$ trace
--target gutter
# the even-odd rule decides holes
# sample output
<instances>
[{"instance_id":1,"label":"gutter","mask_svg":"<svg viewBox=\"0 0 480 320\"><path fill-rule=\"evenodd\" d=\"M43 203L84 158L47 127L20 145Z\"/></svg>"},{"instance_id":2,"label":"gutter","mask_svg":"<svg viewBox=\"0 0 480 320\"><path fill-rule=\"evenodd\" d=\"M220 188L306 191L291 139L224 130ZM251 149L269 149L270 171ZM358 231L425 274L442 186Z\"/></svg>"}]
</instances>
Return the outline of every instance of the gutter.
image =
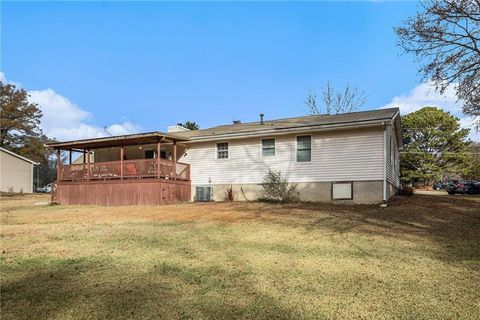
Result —
<instances>
[{"instance_id":1,"label":"gutter","mask_svg":"<svg viewBox=\"0 0 480 320\"><path fill-rule=\"evenodd\" d=\"M383 203L386 203L387 199L387 180L386 163L387 149L386 151L387 139L387 125L383 122L382 121L383 131L383 138L384 136L383 143Z\"/></svg>"},{"instance_id":2,"label":"gutter","mask_svg":"<svg viewBox=\"0 0 480 320\"><path fill-rule=\"evenodd\" d=\"M319 125L299 127L283 129L284 128L276 128L260 131L256 131L235 133L221 134L213 136L194 136L190 137L190 140L183 142L186 144L191 144L197 142L204 142L228 139L240 139L252 137L274 136L283 135L290 133L316 132L321 131L327 131L337 129L348 129L365 128L379 126L385 124L385 120L391 120L391 117L381 121L375 120L353 123L355 124L343 124L323 125Z\"/></svg>"}]
</instances>

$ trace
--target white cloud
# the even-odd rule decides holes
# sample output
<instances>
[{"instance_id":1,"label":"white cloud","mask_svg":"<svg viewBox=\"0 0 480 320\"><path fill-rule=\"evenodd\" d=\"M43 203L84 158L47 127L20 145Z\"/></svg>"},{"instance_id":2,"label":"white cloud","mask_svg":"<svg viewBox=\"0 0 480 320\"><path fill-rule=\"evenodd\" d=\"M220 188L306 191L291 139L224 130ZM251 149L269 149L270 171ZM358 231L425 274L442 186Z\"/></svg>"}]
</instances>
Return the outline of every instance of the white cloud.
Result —
<instances>
[{"instance_id":1,"label":"white cloud","mask_svg":"<svg viewBox=\"0 0 480 320\"><path fill-rule=\"evenodd\" d=\"M6 77L4 73L0 71L0 81L5 83L14 85L18 87L21 87L21 84L18 82L14 82L6 79Z\"/></svg>"},{"instance_id":2,"label":"white cloud","mask_svg":"<svg viewBox=\"0 0 480 320\"><path fill-rule=\"evenodd\" d=\"M80 108L67 98L59 94L52 89L46 89L44 90L38 90L28 91L30 96L29 100L38 104L42 110L43 116L41 122L41 126L47 136L59 140L59 141L101 137L108 136L109 134L116 135L135 133L140 131L141 127L128 121L112 124L104 128L87 123L92 119L92 115L88 112Z\"/></svg>"},{"instance_id":3,"label":"white cloud","mask_svg":"<svg viewBox=\"0 0 480 320\"><path fill-rule=\"evenodd\" d=\"M381 108L388 108L399 107L401 114L407 114L418 110L426 106L432 106L440 108L458 117L463 128L470 128L470 133L469 138L474 141L480 141L480 133L476 131L473 119L462 114L463 101L458 101L453 86L447 89L444 94L440 94L431 83L422 83L414 88L407 94L394 97L391 102Z\"/></svg>"},{"instance_id":4,"label":"white cloud","mask_svg":"<svg viewBox=\"0 0 480 320\"><path fill-rule=\"evenodd\" d=\"M126 120L119 123L115 123L103 128L89 123L93 117L89 112L84 110L79 107L69 99L59 94L52 89L48 88L43 90L34 90L28 91L30 102L34 102L38 104L43 114L40 125L45 134L50 138L54 138L60 141L74 140L79 139L102 137L110 134L115 135L121 135L139 132L141 127ZM22 87L20 84L11 82L7 80L3 72L0 72L0 81L14 84L18 87Z\"/></svg>"},{"instance_id":5,"label":"white cloud","mask_svg":"<svg viewBox=\"0 0 480 320\"><path fill-rule=\"evenodd\" d=\"M40 105L43 114L42 121L42 125L44 129L53 128L57 126L68 127L72 127L77 126L83 122L91 119L91 115L90 113L79 108L67 98L60 95L50 88L43 90L36 90L28 91L29 96L29 101L34 102Z\"/></svg>"}]
</instances>

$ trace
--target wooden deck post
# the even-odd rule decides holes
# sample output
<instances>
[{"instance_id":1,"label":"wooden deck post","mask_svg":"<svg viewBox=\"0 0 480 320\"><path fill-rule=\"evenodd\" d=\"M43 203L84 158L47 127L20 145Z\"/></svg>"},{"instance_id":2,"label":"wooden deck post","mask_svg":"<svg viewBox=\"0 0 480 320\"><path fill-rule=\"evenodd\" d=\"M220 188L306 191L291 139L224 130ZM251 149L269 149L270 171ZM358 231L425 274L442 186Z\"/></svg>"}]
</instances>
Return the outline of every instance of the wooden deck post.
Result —
<instances>
[{"instance_id":1,"label":"wooden deck post","mask_svg":"<svg viewBox=\"0 0 480 320\"><path fill-rule=\"evenodd\" d=\"M61 177L61 153L60 149L57 149L57 182L59 182Z\"/></svg>"},{"instance_id":2,"label":"wooden deck post","mask_svg":"<svg viewBox=\"0 0 480 320\"><path fill-rule=\"evenodd\" d=\"M124 148L126 147L122 146L121 145L120 154L120 175L122 180L123 180L124 170L123 159L124 161Z\"/></svg>"},{"instance_id":3,"label":"wooden deck post","mask_svg":"<svg viewBox=\"0 0 480 320\"><path fill-rule=\"evenodd\" d=\"M84 173L85 172L86 166L86 151L87 150L83 149L83 165L82 169ZM83 175L83 179L86 179L85 175L84 177Z\"/></svg>"},{"instance_id":4,"label":"wooden deck post","mask_svg":"<svg viewBox=\"0 0 480 320\"><path fill-rule=\"evenodd\" d=\"M88 182L90 179L90 151L89 149L85 151L87 151L87 177L86 177Z\"/></svg>"},{"instance_id":5,"label":"wooden deck post","mask_svg":"<svg viewBox=\"0 0 480 320\"><path fill-rule=\"evenodd\" d=\"M158 141L157 146L157 178L160 179L161 177L161 143L162 142Z\"/></svg>"},{"instance_id":6,"label":"wooden deck post","mask_svg":"<svg viewBox=\"0 0 480 320\"><path fill-rule=\"evenodd\" d=\"M174 140L173 149L173 163L174 161L173 168L173 175L176 180L177 177L176 167L177 159L177 147L176 140Z\"/></svg>"}]
</instances>

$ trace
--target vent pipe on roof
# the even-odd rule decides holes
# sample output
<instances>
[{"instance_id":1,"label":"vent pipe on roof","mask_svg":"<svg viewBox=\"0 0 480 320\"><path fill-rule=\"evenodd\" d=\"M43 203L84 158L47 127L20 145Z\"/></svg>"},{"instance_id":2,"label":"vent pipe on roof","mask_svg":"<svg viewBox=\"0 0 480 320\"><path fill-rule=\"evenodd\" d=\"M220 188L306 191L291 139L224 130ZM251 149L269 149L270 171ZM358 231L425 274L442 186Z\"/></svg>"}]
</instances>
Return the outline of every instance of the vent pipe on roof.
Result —
<instances>
[{"instance_id":1,"label":"vent pipe on roof","mask_svg":"<svg viewBox=\"0 0 480 320\"><path fill-rule=\"evenodd\" d=\"M263 121L264 115L263 113L260 113L260 124L263 125L264 123L264 119Z\"/></svg>"}]
</instances>

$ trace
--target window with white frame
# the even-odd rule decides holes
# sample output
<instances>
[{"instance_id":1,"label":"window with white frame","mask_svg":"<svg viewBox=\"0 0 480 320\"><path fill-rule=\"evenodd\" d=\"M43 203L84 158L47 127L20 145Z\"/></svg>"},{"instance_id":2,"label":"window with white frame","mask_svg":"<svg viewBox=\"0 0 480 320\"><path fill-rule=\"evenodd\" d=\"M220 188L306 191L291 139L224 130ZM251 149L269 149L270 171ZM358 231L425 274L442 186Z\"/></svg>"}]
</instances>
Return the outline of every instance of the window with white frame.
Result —
<instances>
[{"instance_id":1,"label":"window with white frame","mask_svg":"<svg viewBox=\"0 0 480 320\"><path fill-rule=\"evenodd\" d=\"M270 157L275 156L275 139L271 138L273 139L262 139L262 157Z\"/></svg>"},{"instance_id":2,"label":"window with white frame","mask_svg":"<svg viewBox=\"0 0 480 320\"><path fill-rule=\"evenodd\" d=\"M229 155L228 154L228 142L223 142L221 143L217 143L217 159L228 159Z\"/></svg>"},{"instance_id":3,"label":"window with white frame","mask_svg":"<svg viewBox=\"0 0 480 320\"><path fill-rule=\"evenodd\" d=\"M311 160L311 136L298 136L297 139L297 145L296 156L297 162L310 162Z\"/></svg>"}]
</instances>

